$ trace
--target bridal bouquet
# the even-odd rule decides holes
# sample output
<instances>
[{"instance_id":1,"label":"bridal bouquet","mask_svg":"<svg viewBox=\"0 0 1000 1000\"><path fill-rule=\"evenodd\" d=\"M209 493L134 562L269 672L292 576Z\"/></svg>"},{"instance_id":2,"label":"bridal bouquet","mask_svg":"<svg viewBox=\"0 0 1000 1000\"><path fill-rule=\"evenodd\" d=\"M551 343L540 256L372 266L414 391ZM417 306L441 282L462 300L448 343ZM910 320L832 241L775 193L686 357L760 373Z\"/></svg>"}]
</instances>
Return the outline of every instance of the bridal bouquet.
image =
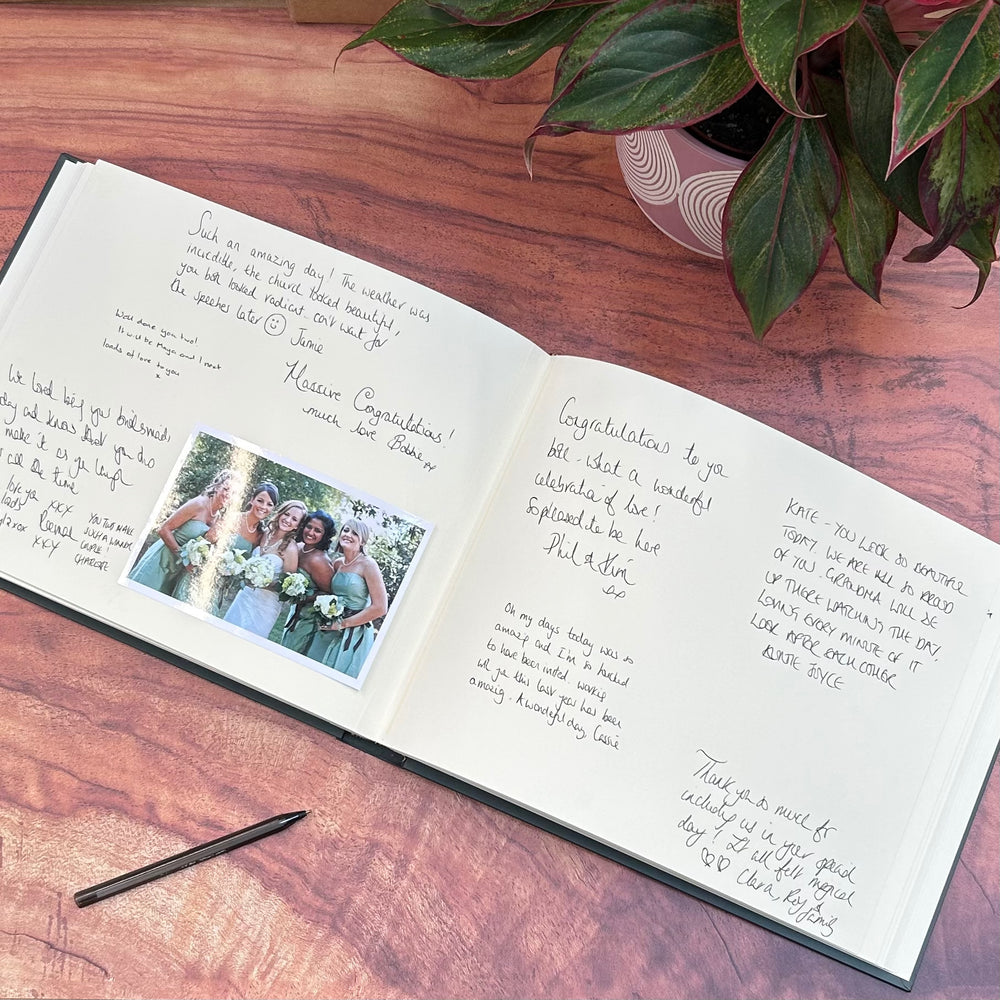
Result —
<instances>
[{"instance_id":1,"label":"bridal bouquet","mask_svg":"<svg viewBox=\"0 0 1000 1000\"><path fill-rule=\"evenodd\" d=\"M237 549L228 549L221 557L218 568L218 572L220 576L232 578L242 576L247 560L245 553Z\"/></svg>"},{"instance_id":2,"label":"bridal bouquet","mask_svg":"<svg viewBox=\"0 0 1000 1000\"><path fill-rule=\"evenodd\" d=\"M243 568L243 578L249 586L257 588L266 588L275 581L276 573L272 561L266 557L258 555L247 560Z\"/></svg>"},{"instance_id":3,"label":"bridal bouquet","mask_svg":"<svg viewBox=\"0 0 1000 1000\"><path fill-rule=\"evenodd\" d=\"M318 596L312 604L321 617L327 620L332 620L338 617L344 613L344 608L337 595L331 594L326 594Z\"/></svg>"},{"instance_id":4,"label":"bridal bouquet","mask_svg":"<svg viewBox=\"0 0 1000 1000\"><path fill-rule=\"evenodd\" d=\"M279 594L279 600L286 601L293 601L308 594L312 588L311 579L302 573L297 572L286 575L282 582Z\"/></svg>"},{"instance_id":5,"label":"bridal bouquet","mask_svg":"<svg viewBox=\"0 0 1000 1000\"><path fill-rule=\"evenodd\" d=\"M328 620L342 613L342 609L335 595L325 594L318 596L313 602L308 602L308 598L314 594L314 588L310 579L302 573L288 575L283 582L279 599L283 601L296 601L296 605L285 626L286 631L293 632L300 622L308 624L311 629L319 622Z\"/></svg>"},{"instance_id":6,"label":"bridal bouquet","mask_svg":"<svg viewBox=\"0 0 1000 1000\"><path fill-rule=\"evenodd\" d=\"M179 550L179 554L181 561L185 567L193 566L198 567L204 565L210 554L212 546L203 535L186 542Z\"/></svg>"}]
</instances>

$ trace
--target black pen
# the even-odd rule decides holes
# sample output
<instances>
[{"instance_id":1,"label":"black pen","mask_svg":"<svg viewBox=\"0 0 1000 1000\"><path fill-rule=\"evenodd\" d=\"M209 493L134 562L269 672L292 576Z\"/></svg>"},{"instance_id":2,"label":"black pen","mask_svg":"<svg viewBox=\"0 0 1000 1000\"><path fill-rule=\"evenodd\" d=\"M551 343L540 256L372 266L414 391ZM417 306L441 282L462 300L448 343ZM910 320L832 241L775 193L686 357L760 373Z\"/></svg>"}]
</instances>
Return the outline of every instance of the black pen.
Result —
<instances>
[{"instance_id":1,"label":"black pen","mask_svg":"<svg viewBox=\"0 0 1000 1000\"><path fill-rule=\"evenodd\" d=\"M78 907L84 907L119 893L183 869L281 831L307 815L307 809L276 816L206 843L74 893L74 901Z\"/></svg>"}]
</instances>

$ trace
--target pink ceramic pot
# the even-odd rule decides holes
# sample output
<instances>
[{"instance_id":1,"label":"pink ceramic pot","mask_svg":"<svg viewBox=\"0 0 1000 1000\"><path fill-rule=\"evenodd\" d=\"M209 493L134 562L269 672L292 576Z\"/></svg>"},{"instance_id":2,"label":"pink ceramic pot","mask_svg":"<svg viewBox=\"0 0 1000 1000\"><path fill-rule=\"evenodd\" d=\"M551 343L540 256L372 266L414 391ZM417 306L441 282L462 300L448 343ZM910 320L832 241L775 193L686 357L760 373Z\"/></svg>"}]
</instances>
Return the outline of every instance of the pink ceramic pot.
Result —
<instances>
[{"instance_id":1,"label":"pink ceramic pot","mask_svg":"<svg viewBox=\"0 0 1000 1000\"><path fill-rule=\"evenodd\" d=\"M700 142L683 129L645 130L616 136L616 149L624 179L633 198L644 213L660 230L677 242L694 251L717 258L722 258L722 215L729 193L746 164L743 160L716 151Z\"/></svg>"}]
</instances>

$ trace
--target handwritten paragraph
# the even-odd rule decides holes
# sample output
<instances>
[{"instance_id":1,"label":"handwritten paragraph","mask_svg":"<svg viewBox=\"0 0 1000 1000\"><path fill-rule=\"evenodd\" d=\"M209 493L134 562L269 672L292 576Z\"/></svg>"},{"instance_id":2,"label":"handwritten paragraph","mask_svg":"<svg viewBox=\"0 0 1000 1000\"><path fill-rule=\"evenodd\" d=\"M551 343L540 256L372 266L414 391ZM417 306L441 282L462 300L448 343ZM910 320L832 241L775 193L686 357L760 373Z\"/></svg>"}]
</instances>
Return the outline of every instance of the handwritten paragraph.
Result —
<instances>
[{"instance_id":1,"label":"handwritten paragraph","mask_svg":"<svg viewBox=\"0 0 1000 1000\"><path fill-rule=\"evenodd\" d=\"M127 308L117 307L115 311L115 329L104 336L102 344L103 350L136 366L142 374L152 374L155 379L174 380L202 368L214 371L222 371L222 362L206 355L199 346L199 335L174 331Z\"/></svg>"},{"instance_id":2,"label":"handwritten paragraph","mask_svg":"<svg viewBox=\"0 0 1000 1000\"><path fill-rule=\"evenodd\" d=\"M621 600L640 582L643 564L661 561L669 547L667 531L678 526L677 513L696 520L710 517L717 493L731 480L725 464L719 456L703 454L698 442L679 436L671 440L670 429L637 425L611 414L589 411L574 397L568 397L560 407L548 450L540 459L524 509L527 516L545 530L542 546L545 555L592 575L606 596Z\"/></svg>"},{"instance_id":3,"label":"handwritten paragraph","mask_svg":"<svg viewBox=\"0 0 1000 1000\"><path fill-rule=\"evenodd\" d=\"M569 741L588 741L610 751L619 750L625 737L624 722L626 711L622 703L632 682L633 658L624 650L599 641L585 629L566 622L555 623L508 601L483 644L483 653L468 677L468 684L504 711L525 713L535 717L538 724L560 730Z\"/></svg>"},{"instance_id":4,"label":"handwritten paragraph","mask_svg":"<svg viewBox=\"0 0 1000 1000\"><path fill-rule=\"evenodd\" d=\"M330 348L329 334L356 342L369 352L382 350L396 337L433 321L430 312L374 278L363 277L262 245L239 239L235 231L226 234L218 214L206 208L186 231L188 242L170 282L170 291L203 309L257 329L270 338L285 338L291 345L319 355Z\"/></svg>"},{"instance_id":5,"label":"handwritten paragraph","mask_svg":"<svg viewBox=\"0 0 1000 1000\"><path fill-rule=\"evenodd\" d=\"M272 345L287 355L273 370L282 392L288 394L296 411L322 427L385 450L414 471L429 473L438 468L455 431L418 412L404 399L392 399L369 383L373 366L344 366L343 346L352 341L371 353L388 347L399 336L424 329L434 320L428 308L406 300L391 276L367 277L245 240L234 222L230 233L225 232L220 214L206 208L184 229L185 248L173 273L162 275L172 300L182 300L196 307L202 323L228 322L257 331L259 341L241 339L240 358L255 358L263 345ZM199 372L223 372L221 342L196 331L119 304L103 340L103 350L139 369L138 374L183 384L185 378ZM351 385L349 372L365 371ZM368 268L360 262L350 263L354 271Z\"/></svg>"},{"instance_id":6,"label":"handwritten paragraph","mask_svg":"<svg viewBox=\"0 0 1000 1000\"><path fill-rule=\"evenodd\" d=\"M695 866L705 870L705 881L714 888L777 915L826 940L834 936L837 924L854 906L858 880L857 865L834 853L836 828L829 817L816 815L799 804L779 800L764 789L752 786L728 766L727 762L699 748L688 783L680 795L677 827L687 850L696 856Z\"/></svg>"},{"instance_id":7,"label":"handwritten paragraph","mask_svg":"<svg viewBox=\"0 0 1000 1000\"><path fill-rule=\"evenodd\" d=\"M938 663L944 649L936 631L966 597L964 582L945 568L922 561L918 552L900 551L856 528L828 517L819 509L789 497L769 566L765 571L749 619L750 627L761 633L761 657L770 664L794 672L834 693L861 684L895 692L909 679Z\"/></svg>"},{"instance_id":8,"label":"handwritten paragraph","mask_svg":"<svg viewBox=\"0 0 1000 1000\"><path fill-rule=\"evenodd\" d=\"M159 446L171 440L167 427L146 421L138 411L124 405L90 399L73 387L37 371L25 372L8 364L5 387L0 394L0 420L4 429L0 443L0 532L31 541L31 550L41 558L65 558L103 572L109 571L109 553L116 548L127 550L132 542L133 528L119 523L107 510L95 511L82 508L76 498L85 491L92 496L94 487L109 500L130 489L143 472L157 466Z\"/></svg>"}]
</instances>

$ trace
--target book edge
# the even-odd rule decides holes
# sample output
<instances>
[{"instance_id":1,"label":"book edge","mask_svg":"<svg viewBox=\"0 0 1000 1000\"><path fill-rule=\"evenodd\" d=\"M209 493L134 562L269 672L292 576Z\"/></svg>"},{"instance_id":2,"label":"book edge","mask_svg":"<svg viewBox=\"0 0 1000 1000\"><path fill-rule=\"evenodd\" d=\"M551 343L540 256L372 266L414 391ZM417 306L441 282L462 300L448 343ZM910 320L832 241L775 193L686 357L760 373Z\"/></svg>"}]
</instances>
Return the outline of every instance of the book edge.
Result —
<instances>
[{"instance_id":1,"label":"book edge","mask_svg":"<svg viewBox=\"0 0 1000 1000\"><path fill-rule=\"evenodd\" d=\"M58 157L47 178L26 220L14 242L9 253L0 270L0 282L1 284L13 263L54 184L63 166L67 163L80 163L85 161L68 153L61 153Z\"/></svg>"}]
</instances>

